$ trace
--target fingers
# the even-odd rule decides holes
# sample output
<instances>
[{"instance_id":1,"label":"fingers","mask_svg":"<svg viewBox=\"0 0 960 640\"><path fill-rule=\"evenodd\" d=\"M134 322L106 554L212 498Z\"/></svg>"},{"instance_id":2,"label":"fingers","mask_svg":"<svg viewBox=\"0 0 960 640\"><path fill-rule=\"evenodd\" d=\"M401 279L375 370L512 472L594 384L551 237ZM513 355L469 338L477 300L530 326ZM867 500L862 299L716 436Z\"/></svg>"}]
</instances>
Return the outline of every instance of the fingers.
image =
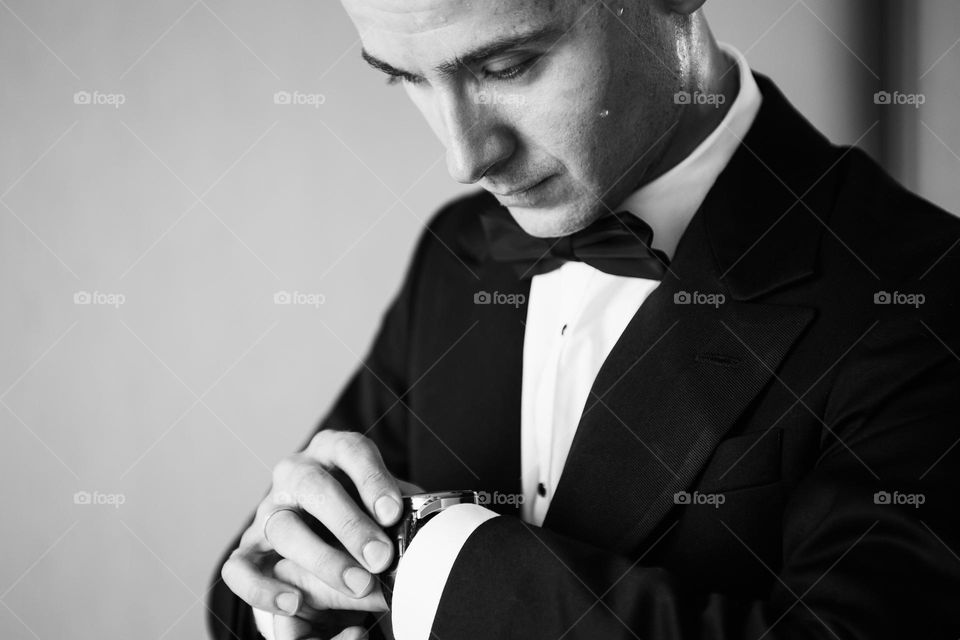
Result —
<instances>
[{"instance_id":1,"label":"fingers","mask_svg":"<svg viewBox=\"0 0 960 640\"><path fill-rule=\"evenodd\" d=\"M299 589L294 588L278 579L265 576L253 561L248 552L238 549L232 553L221 569L221 575L225 583L237 596L253 607L282 616L291 616L299 611L303 602L303 596Z\"/></svg>"},{"instance_id":2,"label":"fingers","mask_svg":"<svg viewBox=\"0 0 960 640\"><path fill-rule=\"evenodd\" d=\"M369 572L379 573L389 565L393 555L393 545L383 529L348 494L344 487L320 463L306 456L295 456L286 464L278 465L274 486L293 488L293 492L283 491L279 493L285 497L292 496L302 509L320 521L354 558Z\"/></svg>"},{"instance_id":3,"label":"fingers","mask_svg":"<svg viewBox=\"0 0 960 640\"><path fill-rule=\"evenodd\" d=\"M224 566L222 573L228 586L245 601L260 609L287 616L299 612L307 595L316 602L327 599L328 592L338 592L336 600L344 610L360 608L354 600L367 598L374 593L379 600L376 604L366 604L367 610L378 610L383 604L374 575L389 567L394 555L393 544L381 527L396 522L400 514L400 487L386 468L376 446L359 433L324 430L315 436L304 453L287 457L276 466L272 493L260 505L254 522L242 536L240 548ZM274 552L302 567L313 580L300 576L301 584L308 584L312 593L306 594L283 583L280 576L265 575L258 561ZM304 512L319 521L344 548L339 548L330 539L322 539L313 529ZM343 485L334 477L334 473L346 474ZM355 486L359 500L348 493ZM299 513L281 507L293 507Z\"/></svg>"},{"instance_id":4,"label":"fingers","mask_svg":"<svg viewBox=\"0 0 960 640\"><path fill-rule=\"evenodd\" d=\"M254 522L243 534L239 547L224 564L221 574L228 587L251 606L282 616L293 616L302 611L306 600L322 608L356 609L370 611L387 610L378 585L372 574L381 572L389 566L394 554L393 543L381 527L395 523L401 514L400 486L386 469L377 447L367 438L358 433L324 430L315 435L305 452L284 459L274 470L273 491L260 505ZM296 575L297 583L285 584L282 577L263 570L264 558L274 552L291 561L283 566L300 566L304 569ZM288 510L276 511L282 507L292 507L313 515L343 546L343 551L321 539L297 513ZM360 505L332 474L343 472L356 489Z\"/></svg>"},{"instance_id":5,"label":"fingers","mask_svg":"<svg viewBox=\"0 0 960 640\"><path fill-rule=\"evenodd\" d=\"M275 616L273 624L274 640L320 640L313 630L313 626L311 622L295 617Z\"/></svg>"},{"instance_id":6,"label":"fingers","mask_svg":"<svg viewBox=\"0 0 960 640\"><path fill-rule=\"evenodd\" d=\"M363 626L366 622L369 614L365 612L337 611L305 611L300 618L286 618L276 615L273 622L274 640L326 640L330 638L368 638L367 632Z\"/></svg>"},{"instance_id":7,"label":"fingers","mask_svg":"<svg viewBox=\"0 0 960 640\"><path fill-rule=\"evenodd\" d=\"M375 515L379 523L383 526L393 525L401 515L401 493L396 481L386 468L378 449L372 441L361 434L355 432L323 430L316 434L307 449L307 453L323 465L340 469L345 472L356 487L367 511Z\"/></svg>"},{"instance_id":8,"label":"fingers","mask_svg":"<svg viewBox=\"0 0 960 640\"><path fill-rule=\"evenodd\" d=\"M305 606L319 611L332 610L379 612L389 610L379 588L379 584L375 582L375 587L367 596L360 598L355 598L348 596L333 588L295 562L289 559L282 559L274 566L274 573L278 579L296 587L305 594Z\"/></svg>"},{"instance_id":9,"label":"fingers","mask_svg":"<svg viewBox=\"0 0 960 640\"><path fill-rule=\"evenodd\" d=\"M363 597L373 589L374 581L372 574L362 567L351 557L321 540L297 514L290 510L280 510L266 520L265 529L266 538L280 555L291 560L309 571L325 583L338 589L354 597Z\"/></svg>"},{"instance_id":10,"label":"fingers","mask_svg":"<svg viewBox=\"0 0 960 640\"><path fill-rule=\"evenodd\" d=\"M329 637L329 635L319 635L319 630L311 622L297 618L290 618L277 615L274 619L274 640L318 640L322 637ZM368 640L369 636L364 628L360 626L354 626L344 629L333 638L333 640Z\"/></svg>"}]
</instances>

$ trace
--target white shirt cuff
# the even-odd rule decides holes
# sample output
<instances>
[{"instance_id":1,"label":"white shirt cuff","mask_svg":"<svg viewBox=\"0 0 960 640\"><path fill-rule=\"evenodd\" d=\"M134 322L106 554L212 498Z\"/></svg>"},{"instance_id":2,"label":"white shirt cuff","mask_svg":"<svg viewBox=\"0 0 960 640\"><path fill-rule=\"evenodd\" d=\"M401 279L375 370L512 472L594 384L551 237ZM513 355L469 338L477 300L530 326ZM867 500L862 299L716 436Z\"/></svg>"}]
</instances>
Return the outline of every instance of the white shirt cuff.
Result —
<instances>
[{"instance_id":1,"label":"white shirt cuff","mask_svg":"<svg viewBox=\"0 0 960 640\"><path fill-rule=\"evenodd\" d=\"M396 640L428 640L442 593L453 565L468 538L483 523L499 514L475 504L459 504L445 510L430 520L417 534L398 564L392 603L391 617L393 632Z\"/></svg>"},{"instance_id":2,"label":"white shirt cuff","mask_svg":"<svg viewBox=\"0 0 960 640\"><path fill-rule=\"evenodd\" d=\"M256 626L261 635L267 640L274 640L273 623L274 614L256 608L252 608Z\"/></svg>"}]
</instances>

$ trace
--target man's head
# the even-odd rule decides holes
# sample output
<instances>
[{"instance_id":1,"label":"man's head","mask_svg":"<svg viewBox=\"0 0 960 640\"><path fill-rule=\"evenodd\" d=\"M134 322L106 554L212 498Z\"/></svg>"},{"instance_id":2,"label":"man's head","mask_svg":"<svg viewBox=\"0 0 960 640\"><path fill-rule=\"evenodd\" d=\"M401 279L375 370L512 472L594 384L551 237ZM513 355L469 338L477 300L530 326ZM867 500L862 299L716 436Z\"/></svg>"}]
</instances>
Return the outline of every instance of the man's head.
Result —
<instances>
[{"instance_id":1,"label":"man's head","mask_svg":"<svg viewBox=\"0 0 960 640\"><path fill-rule=\"evenodd\" d=\"M587 226L656 174L686 136L688 116L674 98L678 91L703 87L704 69L714 42L698 9L704 0L351 0L341 0L361 36L366 61L397 78L446 148L448 169L457 182L478 184L495 195L529 234L545 237L567 235Z\"/></svg>"}]
</instances>

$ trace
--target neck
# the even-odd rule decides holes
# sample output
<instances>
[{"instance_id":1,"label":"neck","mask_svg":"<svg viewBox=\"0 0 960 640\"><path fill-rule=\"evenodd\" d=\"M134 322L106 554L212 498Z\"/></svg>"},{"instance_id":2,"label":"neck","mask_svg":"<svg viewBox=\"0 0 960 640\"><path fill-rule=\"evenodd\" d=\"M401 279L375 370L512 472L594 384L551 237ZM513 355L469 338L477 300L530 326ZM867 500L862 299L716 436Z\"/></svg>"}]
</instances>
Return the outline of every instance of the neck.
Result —
<instances>
[{"instance_id":1,"label":"neck","mask_svg":"<svg viewBox=\"0 0 960 640\"><path fill-rule=\"evenodd\" d=\"M697 95L710 97L705 103L698 104L696 100L679 108L680 116L676 124L676 131L656 166L651 168L644 178L644 182L652 181L678 164L717 128L729 111L739 92L739 75L736 61L722 52L701 14L697 13L691 17L689 23L680 29L684 32L681 46L681 56L683 63L683 90L692 96Z\"/></svg>"}]
</instances>

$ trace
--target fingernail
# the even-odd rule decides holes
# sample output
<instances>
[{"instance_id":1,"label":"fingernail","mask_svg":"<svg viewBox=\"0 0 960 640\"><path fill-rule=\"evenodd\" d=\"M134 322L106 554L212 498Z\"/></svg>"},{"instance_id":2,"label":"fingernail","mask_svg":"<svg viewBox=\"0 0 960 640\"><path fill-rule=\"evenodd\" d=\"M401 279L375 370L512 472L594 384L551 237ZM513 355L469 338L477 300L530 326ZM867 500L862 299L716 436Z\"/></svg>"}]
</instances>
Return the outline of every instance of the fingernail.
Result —
<instances>
[{"instance_id":1,"label":"fingernail","mask_svg":"<svg viewBox=\"0 0 960 640\"><path fill-rule=\"evenodd\" d=\"M292 615L296 613L299 608L300 598L298 594L289 592L278 594L275 601L276 606L283 611Z\"/></svg>"},{"instance_id":2,"label":"fingernail","mask_svg":"<svg viewBox=\"0 0 960 640\"><path fill-rule=\"evenodd\" d=\"M363 547L363 554L366 561L373 570L381 569L385 567L389 559L391 551L390 547L385 543L378 540L372 540Z\"/></svg>"},{"instance_id":3,"label":"fingernail","mask_svg":"<svg viewBox=\"0 0 960 640\"><path fill-rule=\"evenodd\" d=\"M345 570L342 577L346 585L358 596L363 596L367 590L372 580L372 575L366 571L358 567L350 567Z\"/></svg>"},{"instance_id":4,"label":"fingernail","mask_svg":"<svg viewBox=\"0 0 960 640\"><path fill-rule=\"evenodd\" d=\"M394 521L399 514L400 510L400 505L394 498L385 495L379 498L375 504L375 511L381 522L385 524Z\"/></svg>"}]
</instances>

